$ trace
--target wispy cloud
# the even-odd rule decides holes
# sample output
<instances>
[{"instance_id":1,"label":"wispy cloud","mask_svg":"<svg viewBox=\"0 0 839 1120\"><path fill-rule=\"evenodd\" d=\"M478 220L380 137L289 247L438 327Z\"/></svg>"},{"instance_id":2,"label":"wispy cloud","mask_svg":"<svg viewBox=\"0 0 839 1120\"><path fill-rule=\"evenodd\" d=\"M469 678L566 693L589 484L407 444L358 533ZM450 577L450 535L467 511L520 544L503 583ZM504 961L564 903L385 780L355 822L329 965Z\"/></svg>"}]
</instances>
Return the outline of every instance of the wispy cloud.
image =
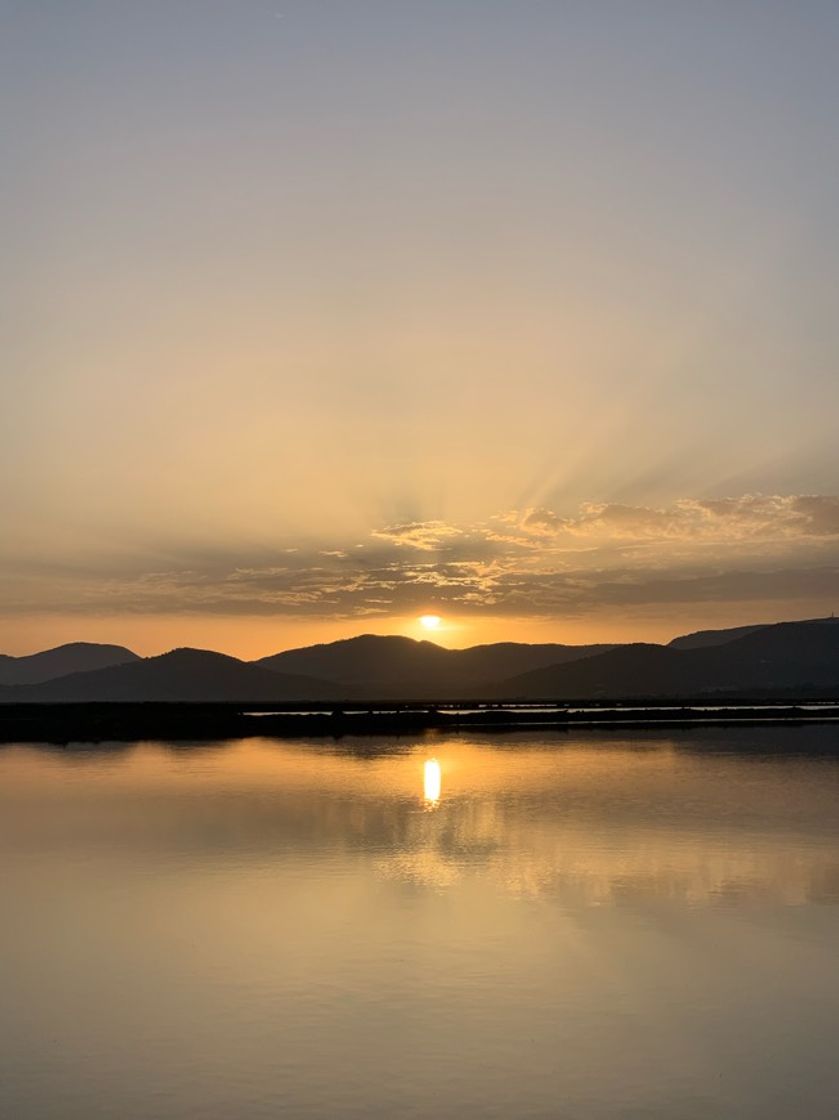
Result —
<instances>
[{"instance_id":1,"label":"wispy cloud","mask_svg":"<svg viewBox=\"0 0 839 1120\"><path fill-rule=\"evenodd\" d=\"M683 499L668 507L659 508L608 503L585 503L575 517L561 517L548 509L529 509L507 515L506 519L526 535L559 540L566 538L588 539L594 542L602 540L709 541L793 539L839 535L839 497L820 495L745 495L740 497L709 500Z\"/></svg>"},{"instance_id":2,"label":"wispy cloud","mask_svg":"<svg viewBox=\"0 0 839 1120\"><path fill-rule=\"evenodd\" d=\"M424 551L436 551L464 536L464 529L439 520L405 522L373 530L372 536L377 539L391 542L398 546L404 546Z\"/></svg>"},{"instance_id":3,"label":"wispy cloud","mask_svg":"<svg viewBox=\"0 0 839 1120\"><path fill-rule=\"evenodd\" d=\"M171 547L168 564L144 564L143 558L100 558L70 567L27 565L6 579L0 609L8 615L34 612L264 614L359 618L400 614L435 604L449 612L523 616L579 615L610 608L663 608L680 604L812 600L839 601L839 497L822 495L747 495L721 500L685 499L663 508L610 504L586 504L570 516L540 508L507 511L481 523L453 524L439 520L409 522L376 528L362 541L284 542L271 552L184 554Z\"/></svg>"}]
</instances>

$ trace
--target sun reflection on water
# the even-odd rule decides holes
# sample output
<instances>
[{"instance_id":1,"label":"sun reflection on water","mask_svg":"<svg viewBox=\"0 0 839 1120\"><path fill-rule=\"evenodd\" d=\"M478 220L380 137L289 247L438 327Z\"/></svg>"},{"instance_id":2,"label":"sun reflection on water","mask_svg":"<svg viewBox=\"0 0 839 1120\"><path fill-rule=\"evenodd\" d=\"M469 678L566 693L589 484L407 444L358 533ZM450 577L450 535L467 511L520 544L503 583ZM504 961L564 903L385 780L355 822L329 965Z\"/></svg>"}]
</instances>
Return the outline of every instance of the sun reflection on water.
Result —
<instances>
[{"instance_id":1,"label":"sun reflection on water","mask_svg":"<svg viewBox=\"0 0 839 1120\"><path fill-rule=\"evenodd\" d=\"M423 790L424 800L428 808L436 807L440 800L441 794L441 765L436 759L429 759L424 762L424 773Z\"/></svg>"}]
</instances>

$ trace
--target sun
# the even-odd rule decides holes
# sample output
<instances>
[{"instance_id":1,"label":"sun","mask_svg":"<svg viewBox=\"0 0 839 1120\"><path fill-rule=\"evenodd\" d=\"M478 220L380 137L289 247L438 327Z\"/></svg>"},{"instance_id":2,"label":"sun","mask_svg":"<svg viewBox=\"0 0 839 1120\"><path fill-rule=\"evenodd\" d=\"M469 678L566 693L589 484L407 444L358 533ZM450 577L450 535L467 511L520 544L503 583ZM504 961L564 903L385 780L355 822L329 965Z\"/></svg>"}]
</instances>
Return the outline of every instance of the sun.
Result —
<instances>
[{"instance_id":1,"label":"sun","mask_svg":"<svg viewBox=\"0 0 839 1120\"><path fill-rule=\"evenodd\" d=\"M423 628L431 631L438 630L442 623L442 619L440 616L432 614L425 614L419 617L419 622Z\"/></svg>"}]
</instances>

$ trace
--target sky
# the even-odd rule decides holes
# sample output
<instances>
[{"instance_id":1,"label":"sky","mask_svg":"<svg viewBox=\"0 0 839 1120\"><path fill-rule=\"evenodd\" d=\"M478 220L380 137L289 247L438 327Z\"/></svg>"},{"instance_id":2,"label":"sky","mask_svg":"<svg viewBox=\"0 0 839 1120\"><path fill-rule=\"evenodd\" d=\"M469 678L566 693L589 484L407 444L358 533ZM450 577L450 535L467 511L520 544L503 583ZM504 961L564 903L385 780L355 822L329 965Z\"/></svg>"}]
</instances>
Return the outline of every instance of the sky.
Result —
<instances>
[{"instance_id":1,"label":"sky","mask_svg":"<svg viewBox=\"0 0 839 1120\"><path fill-rule=\"evenodd\" d=\"M433 639L456 647L494 640L663 640L695 628L824 615L839 607L838 313L839 245L839 6L833 3L683 3L670 0L208 0L0 0L0 651L19 654L68 640L119 641L145 654L195 644L249 657L362 632L422 634L421 614L443 619Z\"/></svg>"}]
</instances>

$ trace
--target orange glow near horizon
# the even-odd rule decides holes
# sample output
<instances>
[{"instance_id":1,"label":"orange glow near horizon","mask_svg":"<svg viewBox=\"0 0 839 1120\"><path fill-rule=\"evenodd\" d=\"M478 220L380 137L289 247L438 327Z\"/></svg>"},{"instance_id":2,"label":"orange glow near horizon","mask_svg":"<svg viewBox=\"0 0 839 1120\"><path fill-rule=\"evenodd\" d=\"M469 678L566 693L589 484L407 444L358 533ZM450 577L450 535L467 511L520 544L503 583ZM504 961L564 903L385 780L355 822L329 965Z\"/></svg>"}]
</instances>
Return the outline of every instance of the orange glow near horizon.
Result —
<instances>
[{"instance_id":1,"label":"orange glow near horizon","mask_svg":"<svg viewBox=\"0 0 839 1120\"><path fill-rule=\"evenodd\" d=\"M571 644L610 643L638 641L667 642L676 636L696 630L820 616L819 603L796 604L796 609L780 613L777 604L757 602L748 614L732 614L730 610L698 608L680 618L599 613L580 618L556 619L485 616L448 617L436 631L429 632L416 616L351 619L280 618L264 616L129 615L99 617L42 615L9 621L0 637L0 652L18 656L76 641L123 644L142 656L153 656L181 646L210 649L251 661L286 649L349 638L363 634L399 635L433 642L449 649L504 641Z\"/></svg>"}]
</instances>

